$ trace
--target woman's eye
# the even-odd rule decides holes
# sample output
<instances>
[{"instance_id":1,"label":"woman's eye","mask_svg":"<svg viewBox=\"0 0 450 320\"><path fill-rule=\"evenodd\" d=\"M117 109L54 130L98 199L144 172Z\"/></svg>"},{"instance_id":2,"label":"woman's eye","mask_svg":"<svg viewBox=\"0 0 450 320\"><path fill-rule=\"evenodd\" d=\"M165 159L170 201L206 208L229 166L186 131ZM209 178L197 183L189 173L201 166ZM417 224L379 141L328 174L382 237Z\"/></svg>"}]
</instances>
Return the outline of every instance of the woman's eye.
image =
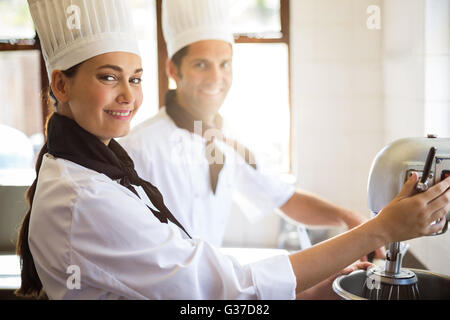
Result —
<instances>
[{"instance_id":1,"label":"woman's eye","mask_svg":"<svg viewBox=\"0 0 450 320\"><path fill-rule=\"evenodd\" d=\"M134 84L139 84L143 81L142 80L141 78L133 78L129 81L132 82Z\"/></svg>"},{"instance_id":2,"label":"woman's eye","mask_svg":"<svg viewBox=\"0 0 450 320\"><path fill-rule=\"evenodd\" d=\"M107 81L115 81L116 79L116 77L112 75L106 75L98 77L102 80Z\"/></svg>"}]
</instances>

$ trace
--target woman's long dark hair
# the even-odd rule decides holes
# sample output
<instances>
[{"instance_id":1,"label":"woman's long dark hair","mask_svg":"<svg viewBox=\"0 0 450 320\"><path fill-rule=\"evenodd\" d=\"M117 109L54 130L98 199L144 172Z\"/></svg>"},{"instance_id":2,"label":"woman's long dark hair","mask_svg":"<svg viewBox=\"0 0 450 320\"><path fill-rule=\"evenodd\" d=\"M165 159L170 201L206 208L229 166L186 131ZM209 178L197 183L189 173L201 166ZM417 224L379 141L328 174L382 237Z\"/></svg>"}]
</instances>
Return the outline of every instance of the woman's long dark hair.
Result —
<instances>
[{"instance_id":1,"label":"woman's long dark hair","mask_svg":"<svg viewBox=\"0 0 450 320\"><path fill-rule=\"evenodd\" d=\"M44 144L38 155L35 166L36 174L36 178L32 184L27 190L25 196L29 206L28 210L22 222L18 236L16 248L16 254L19 255L21 262L21 287L14 293L19 296L37 298L45 298L46 296L41 282L37 273L32 255L30 251L28 240L31 211L40 169L43 157L47 152L47 124L53 113L54 108L57 108L57 101L50 87L49 87L44 90L42 97L44 104L48 109L48 115L44 126L45 140ZM64 71L62 71L64 75L70 78L74 77L80 65L80 63Z\"/></svg>"}]
</instances>

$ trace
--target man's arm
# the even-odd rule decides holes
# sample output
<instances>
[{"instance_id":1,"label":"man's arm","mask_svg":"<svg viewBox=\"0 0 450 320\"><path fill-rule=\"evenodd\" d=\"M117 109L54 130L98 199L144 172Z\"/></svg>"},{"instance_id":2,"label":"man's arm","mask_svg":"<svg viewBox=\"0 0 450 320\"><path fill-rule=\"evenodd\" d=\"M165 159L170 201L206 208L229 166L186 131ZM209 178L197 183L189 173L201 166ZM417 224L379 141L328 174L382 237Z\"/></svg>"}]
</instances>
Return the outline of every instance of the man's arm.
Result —
<instances>
[{"instance_id":1,"label":"man's arm","mask_svg":"<svg viewBox=\"0 0 450 320\"><path fill-rule=\"evenodd\" d=\"M325 200L315 195L302 191L296 191L290 199L282 206L280 208L286 216L296 221L309 226L324 226L331 227L346 226L349 230L367 220L359 214L353 211L340 207Z\"/></svg>"},{"instance_id":2,"label":"man's arm","mask_svg":"<svg viewBox=\"0 0 450 320\"><path fill-rule=\"evenodd\" d=\"M300 223L310 226L322 226L331 227L346 226L349 230L363 223L368 220L356 212L344 208L331 203L315 195L302 191L296 191L290 199L282 206L280 208L286 216ZM374 258L382 259L385 258L385 250L383 246L375 251ZM363 261L367 260L367 257L362 257Z\"/></svg>"}]
</instances>

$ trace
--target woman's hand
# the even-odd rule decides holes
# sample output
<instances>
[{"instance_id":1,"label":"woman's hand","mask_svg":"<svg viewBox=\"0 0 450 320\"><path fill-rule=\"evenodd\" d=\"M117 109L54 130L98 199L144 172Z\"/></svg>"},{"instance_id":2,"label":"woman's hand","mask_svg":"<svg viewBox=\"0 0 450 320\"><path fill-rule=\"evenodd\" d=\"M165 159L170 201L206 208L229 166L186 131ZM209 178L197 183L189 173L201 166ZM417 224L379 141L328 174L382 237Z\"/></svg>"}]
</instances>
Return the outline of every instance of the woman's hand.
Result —
<instances>
[{"instance_id":1,"label":"woman's hand","mask_svg":"<svg viewBox=\"0 0 450 320\"><path fill-rule=\"evenodd\" d=\"M402 241L435 233L443 229L446 223L445 216L450 210L450 177L433 186L427 191L416 195L415 186L418 180L418 174L413 174L405 184L400 192L375 218L382 226L387 243ZM431 224L440 219L439 223Z\"/></svg>"}]
</instances>

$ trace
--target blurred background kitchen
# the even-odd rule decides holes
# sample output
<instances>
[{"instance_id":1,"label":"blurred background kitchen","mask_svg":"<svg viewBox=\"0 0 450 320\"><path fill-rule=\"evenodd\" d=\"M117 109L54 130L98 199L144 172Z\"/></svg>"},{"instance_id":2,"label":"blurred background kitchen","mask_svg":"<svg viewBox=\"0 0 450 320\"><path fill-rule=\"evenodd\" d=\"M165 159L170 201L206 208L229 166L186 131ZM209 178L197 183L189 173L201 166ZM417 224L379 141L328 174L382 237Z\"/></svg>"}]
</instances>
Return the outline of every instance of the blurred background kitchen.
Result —
<instances>
[{"instance_id":1,"label":"blurred background kitchen","mask_svg":"<svg viewBox=\"0 0 450 320\"><path fill-rule=\"evenodd\" d=\"M450 138L450 0L235 0L235 16L234 83L221 112L225 119L226 130L254 151L264 170L331 201L369 216L367 198L367 182L371 164L378 151L392 141L406 137L422 137L430 133ZM43 142L43 126L47 111L43 106L39 92L48 85L47 78L26 0L0 0L0 254L13 254L17 228L25 211L24 191L34 178L34 159ZM131 0L145 70L143 86L145 97L143 105L133 122L133 126L154 115L164 103L164 91L174 86L165 75L165 47L161 30L161 0ZM301 249L303 242L298 226L282 219L276 214L257 221L253 218L251 206L242 202L237 198L224 241L224 247ZM450 232L440 237L427 237L410 241L410 262L419 267L450 275ZM309 239L315 244L344 230L308 230ZM14 273L14 266L9 268L3 259L3 274Z\"/></svg>"}]
</instances>

